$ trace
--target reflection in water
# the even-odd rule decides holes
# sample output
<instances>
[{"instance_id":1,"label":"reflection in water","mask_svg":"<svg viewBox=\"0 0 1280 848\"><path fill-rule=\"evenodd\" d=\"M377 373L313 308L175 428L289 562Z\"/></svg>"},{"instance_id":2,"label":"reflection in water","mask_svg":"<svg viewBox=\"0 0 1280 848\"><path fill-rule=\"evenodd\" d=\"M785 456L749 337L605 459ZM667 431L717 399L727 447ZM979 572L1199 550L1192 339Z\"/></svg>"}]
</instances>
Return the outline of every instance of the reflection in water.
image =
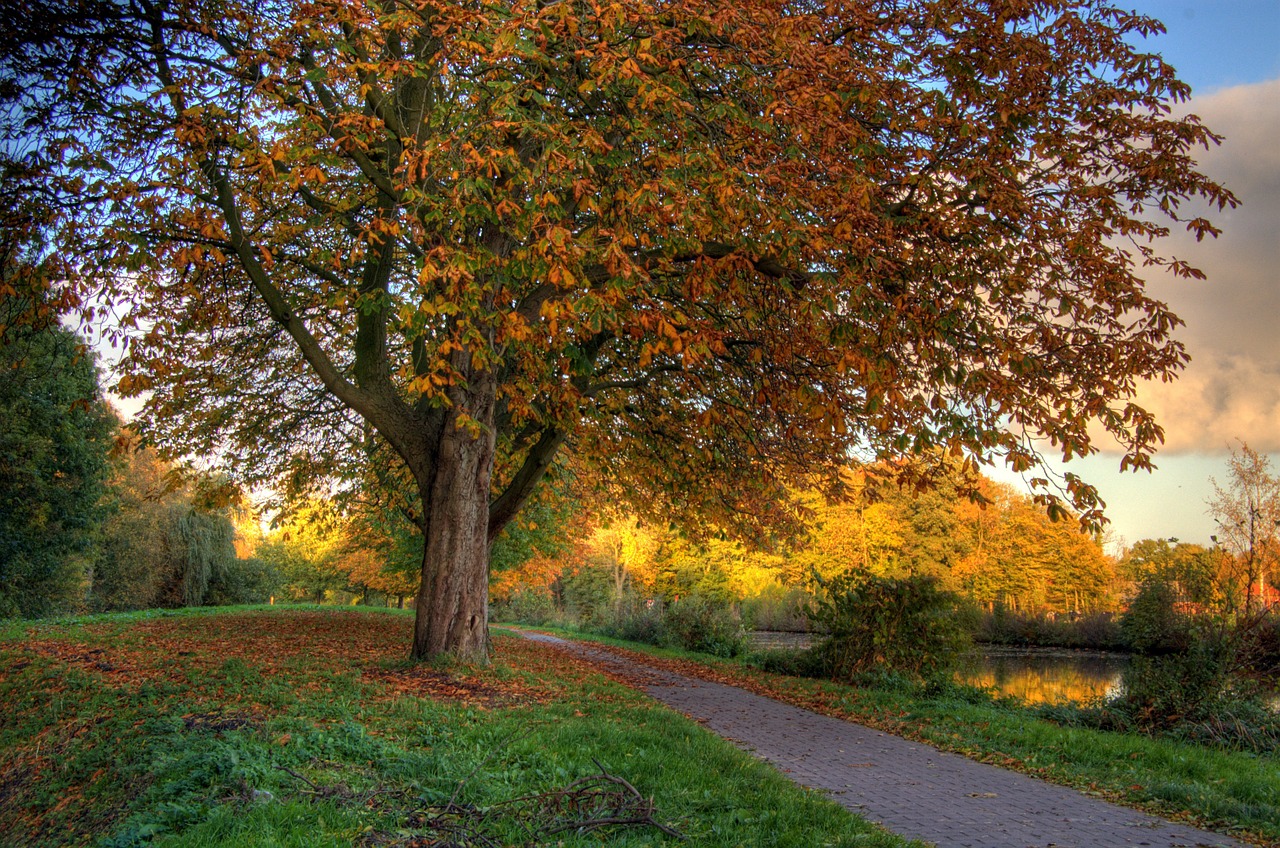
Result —
<instances>
[{"instance_id":1,"label":"reflection in water","mask_svg":"<svg viewBox=\"0 0 1280 848\"><path fill-rule=\"evenodd\" d=\"M1061 703L1067 701L1084 702L1117 692L1121 674L1128 663L1127 655L1113 653L1050 649L1021 649L984 646L968 655L957 677L960 682L993 690L1000 695L1012 695L1031 703ZM786 649L799 650L809 647L814 637L810 634L757 631L751 634L752 646L758 649Z\"/></svg>"},{"instance_id":2,"label":"reflection in water","mask_svg":"<svg viewBox=\"0 0 1280 848\"><path fill-rule=\"evenodd\" d=\"M1009 648L989 645L976 649L968 655L956 677L959 682L990 689L999 695L1014 696L1032 704L1073 702L1084 703L1119 693L1122 675L1130 659L1124 654L1076 650L1036 648ZM813 637L809 634L757 631L750 636L754 648L803 650L812 643ZM1280 711L1280 692L1276 692L1270 702L1273 709Z\"/></svg>"},{"instance_id":3,"label":"reflection in water","mask_svg":"<svg viewBox=\"0 0 1280 848\"><path fill-rule=\"evenodd\" d=\"M1013 649L988 646L967 656L956 678L962 683L992 689L998 694L1017 697L1029 703L1060 703L1071 701L1083 703L1118 692L1122 673L1130 660L1124 655L1099 652L1071 651L1048 649Z\"/></svg>"}]
</instances>

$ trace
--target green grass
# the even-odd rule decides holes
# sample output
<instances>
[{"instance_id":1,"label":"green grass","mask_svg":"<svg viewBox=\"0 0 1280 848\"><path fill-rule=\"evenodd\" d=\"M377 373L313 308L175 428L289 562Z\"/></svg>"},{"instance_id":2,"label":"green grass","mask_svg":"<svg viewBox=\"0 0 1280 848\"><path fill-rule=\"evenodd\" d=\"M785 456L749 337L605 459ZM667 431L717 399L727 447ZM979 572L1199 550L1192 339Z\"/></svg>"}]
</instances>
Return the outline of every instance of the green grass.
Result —
<instances>
[{"instance_id":1,"label":"green grass","mask_svg":"<svg viewBox=\"0 0 1280 848\"><path fill-rule=\"evenodd\" d=\"M0 841L13 846L295 846L406 845L423 834L422 820L451 801L479 821L494 845L526 845L534 800L511 805L511 799L557 790L602 768L631 782L655 806L654 818L701 846L907 846L819 795L800 789L779 773L642 695L534 645L499 633L492 668L414 666L403 661L412 618L399 613L244 608L103 616L2 626L0 636ZM562 833L536 844L646 846L686 844L650 826L584 834Z\"/></svg>"},{"instance_id":2,"label":"green grass","mask_svg":"<svg viewBox=\"0 0 1280 848\"><path fill-rule=\"evenodd\" d=\"M1165 738L1065 726L1044 719L1010 699L1000 699L959 685L934 694L909 686L877 688L852 687L822 681L769 674L735 661L562 631L566 635L640 651L694 670L698 667L820 712L846 717L984 761L1016 769L1159 814L1180 818L1267 845L1280 845L1280 754L1233 751Z\"/></svg>"}]
</instances>

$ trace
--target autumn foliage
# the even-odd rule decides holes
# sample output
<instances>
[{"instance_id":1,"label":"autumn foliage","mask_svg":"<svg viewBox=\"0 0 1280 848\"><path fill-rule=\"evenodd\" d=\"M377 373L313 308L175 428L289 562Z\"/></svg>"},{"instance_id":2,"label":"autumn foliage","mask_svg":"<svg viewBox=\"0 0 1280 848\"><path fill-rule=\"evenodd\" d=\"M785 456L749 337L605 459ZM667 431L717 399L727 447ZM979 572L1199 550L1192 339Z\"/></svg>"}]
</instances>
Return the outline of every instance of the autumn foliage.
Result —
<instances>
[{"instance_id":1,"label":"autumn foliage","mask_svg":"<svg viewBox=\"0 0 1280 848\"><path fill-rule=\"evenodd\" d=\"M877 476L856 468L846 473L846 484L856 493L850 500L832 503L813 492L799 496L809 509L802 534L763 551L730 539L691 541L668 526L610 512L597 513L579 545L555 557L539 556L495 573L492 596L505 616L536 622L554 620L605 629L627 629L627 619L671 612L681 605L709 604L736 608L744 623L766 629L808 628L807 613L830 582L916 580L962 596L977 608L1049 616L1115 612L1140 578L1130 566L1122 574L1097 535L1082 531L1076 520L1053 521L1025 494L982 477L972 481L944 480L925 493L872 481ZM987 503L976 503L956 494L963 485L978 489Z\"/></svg>"},{"instance_id":2,"label":"autumn foliage","mask_svg":"<svg viewBox=\"0 0 1280 848\"><path fill-rule=\"evenodd\" d=\"M507 3L198 0L180 4L43 1L12 16L18 37L0 52L0 80L13 191L41 199L51 242L77 269L68 284L121 308L128 349L122 392L149 392L149 436L172 451L217 452L248 478L348 475L370 456L393 456L412 480L424 550L414 653L484 655L488 542L518 513L561 450L575 451L593 475L619 481L638 512L764 534L794 518L789 491L817 486L839 493L844 461L946 451L968 464L1002 459L1021 472L1039 466L1038 438L1068 458L1096 450L1091 425L1120 441L1126 466L1147 466L1162 430L1132 398L1138 380L1172 378L1185 362L1172 312L1145 294L1138 265L1198 276L1156 244L1172 225L1212 235L1212 223L1182 209L1194 197L1222 208L1235 198L1196 169L1193 151L1217 140L1195 117L1169 117L1189 91L1160 59L1131 45L1159 25L1095 0L781 2L777 0ZM1100 517L1096 491L1070 474L1061 487L1087 522ZM1061 509L1046 478L1035 477L1052 511ZM899 466L929 480L927 463Z\"/></svg>"}]
</instances>

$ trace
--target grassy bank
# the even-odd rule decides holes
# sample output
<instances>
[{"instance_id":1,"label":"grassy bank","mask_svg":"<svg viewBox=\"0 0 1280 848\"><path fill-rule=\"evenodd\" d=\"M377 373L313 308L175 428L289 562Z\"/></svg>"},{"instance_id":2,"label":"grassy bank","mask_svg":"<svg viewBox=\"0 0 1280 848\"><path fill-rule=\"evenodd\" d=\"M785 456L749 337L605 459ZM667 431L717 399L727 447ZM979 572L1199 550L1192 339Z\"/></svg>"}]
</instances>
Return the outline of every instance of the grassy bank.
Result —
<instances>
[{"instance_id":1,"label":"grassy bank","mask_svg":"<svg viewBox=\"0 0 1280 848\"><path fill-rule=\"evenodd\" d=\"M674 671L741 686L821 713L847 718L988 762L1011 768L1168 817L1177 818L1266 845L1280 845L1280 753L1260 754L1226 750L1137 734L1110 732L1067 726L1047 720L1012 700L1002 700L959 686L932 692L909 686L854 687L763 672L742 662L602 638L578 636L634 653Z\"/></svg>"},{"instance_id":2,"label":"grassy bank","mask_svg":"<svg viewBox=\"0 0 1280 848\"><path fill-rule=\"evenodd\" d=\"M243 609L111 616L0 627L0 833L6 846L254 846L596 845L647 846L684 844L655 825L677 831L699 846L906 846L783 777L683 718L555 651L499 633L495 635L495 662L488 668L414 666L404 662L412 619L393 612ZM652 820L577 834L574 825L610 817Z\"/></svg>"}]
</instances>

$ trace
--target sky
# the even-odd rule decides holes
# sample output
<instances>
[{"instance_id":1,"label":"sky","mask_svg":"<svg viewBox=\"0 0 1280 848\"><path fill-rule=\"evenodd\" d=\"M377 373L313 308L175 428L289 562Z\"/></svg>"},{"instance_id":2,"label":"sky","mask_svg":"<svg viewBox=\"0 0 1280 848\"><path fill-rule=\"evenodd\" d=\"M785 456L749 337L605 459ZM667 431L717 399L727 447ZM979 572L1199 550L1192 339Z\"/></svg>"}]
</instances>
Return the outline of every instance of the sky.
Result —
<instances>
[{"instance_id":1,"label":"sky","mask_svg":"<svg viewBox=\"0 0 1280 848\"><path fill-rule=\"evenodd\" d=\"M1169 240L1168 251L1205 271L1206 282L1175 280L1163 275L1149 278L1149 290L1168 303L1187 324L1178 333L1193 360L1177 382L1142 387L1138 400L1155 413L1166 430L1166 444L1156 457L1156 472L1119 473L1119 453L1108 451L1066 466L1097 486L1106 502L1114 548L1146 538L1170 538L1207 544L1216 529L1205 503L1213 492L1210 477L1225 484L1226 456L1243 441L1272 457L1273 469L1280 472L1280 0L1114 0L1115 5L1161 19L1168 32L1145 40L1144 48L1161 54L1193 89L1192 100L1179 109L1199 115L1210 128L1226 137L1222 145L1200 156L1202 170L1232 190L1243 203L1239 208L1210 216L1225 231L1220 238L1198 244L1185 233ZM1013 475L992 470L991 476L1017 483Z\"/></svg>"}]
</instances>

